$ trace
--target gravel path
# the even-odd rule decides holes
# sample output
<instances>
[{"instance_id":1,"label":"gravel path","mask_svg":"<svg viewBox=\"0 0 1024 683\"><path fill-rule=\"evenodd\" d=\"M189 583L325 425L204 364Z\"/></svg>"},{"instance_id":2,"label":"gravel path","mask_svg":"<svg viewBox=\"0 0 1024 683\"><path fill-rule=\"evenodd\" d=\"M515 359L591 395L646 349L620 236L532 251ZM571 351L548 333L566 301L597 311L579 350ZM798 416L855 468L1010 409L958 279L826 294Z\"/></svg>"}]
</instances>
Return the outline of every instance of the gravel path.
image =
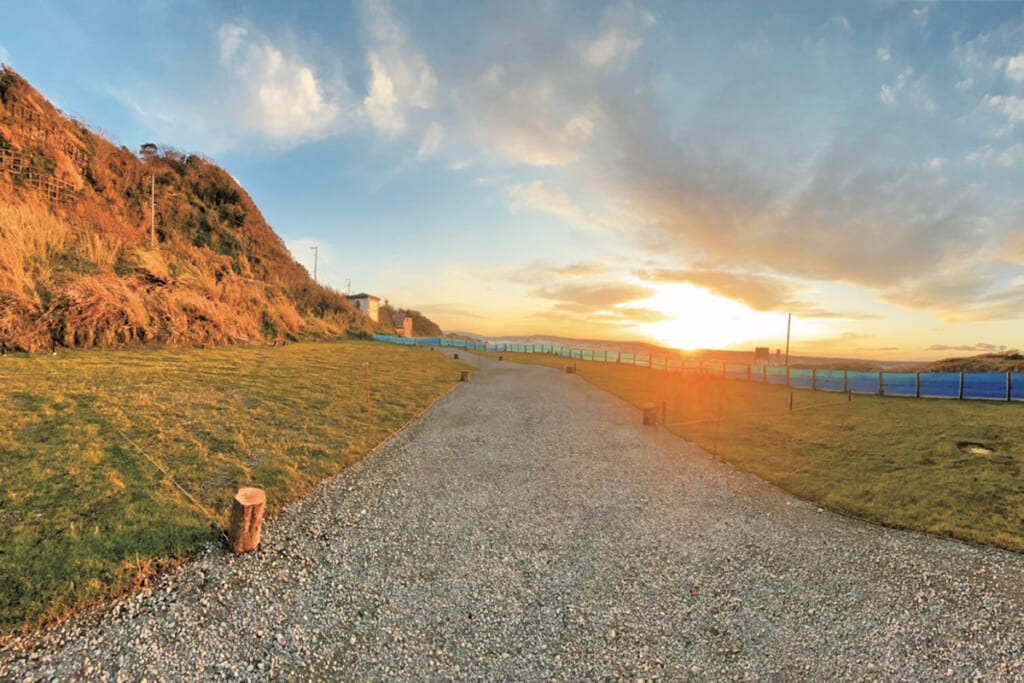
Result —
<instances>
[{"instance_id":1,"label":"gravel path","mask_svg":"<svg viewBox=\"0 0 1024 683\"><path fill-rule=\"evenodd\" d=\"M33 640L16 640L0 651L0 678L165 679L255 678L336 679L599 679L849 679L1024 679L1024 556L916 534L889 530L830 514L718 462L693 445L658 429L640 427L639 411L575 378L545 368L484 361L482 371L439 401L427 415L369 458L322 485L265 525L261 551L236 558L217 548L160 579L153 588L82 615Z\"/></svg>"}]
</instances>

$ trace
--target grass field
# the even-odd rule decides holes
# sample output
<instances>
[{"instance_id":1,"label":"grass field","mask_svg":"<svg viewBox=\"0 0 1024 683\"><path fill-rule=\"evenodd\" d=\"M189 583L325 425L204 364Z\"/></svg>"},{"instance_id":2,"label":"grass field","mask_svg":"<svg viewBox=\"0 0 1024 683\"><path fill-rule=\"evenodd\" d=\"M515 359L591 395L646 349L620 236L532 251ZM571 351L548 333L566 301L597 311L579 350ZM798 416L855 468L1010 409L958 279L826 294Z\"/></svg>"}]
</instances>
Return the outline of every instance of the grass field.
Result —
<instances>
[{"instance_id":1,"label":"grass field","mask_svg":"<svg viewBox=\"0 0 1024 683\"><path fill-rule=\"evenodd\" d=\"M370 362L373 444L379 443L454 385L461 364L426 350L368 342L296 343L281 348L153 349L69 352L62 355L15 355L0 359L0 639L18 629L31 628L97 600L134 587L218 537L227 520L232 495L241 484L267 489L269 514L364 455L367 450L365 360ZM171 477L195 499L195 504L170 482Z\"/></svg>"},{"instance_id":2,"label":"grass field","mask_svg":"<svg viewBox=\"0 0 1024 683\"><path fill-rule=\"evenodd\" d=\"M835 510L887 525L935 533L1024 552L1024 403L901 398L842 394L793 389L793 411L789 411L790 388L747 382L690 377L611 363L575 361L580 377L638 406L649 401L666 405L666 428L738 466L795 494ZM505 353L505 360L549 365L563 371L573 361L553 356ZM976 442L994 449L992 455L982 456L965 453L957 445L962 442Z\"/></svg>"}]
</instances>

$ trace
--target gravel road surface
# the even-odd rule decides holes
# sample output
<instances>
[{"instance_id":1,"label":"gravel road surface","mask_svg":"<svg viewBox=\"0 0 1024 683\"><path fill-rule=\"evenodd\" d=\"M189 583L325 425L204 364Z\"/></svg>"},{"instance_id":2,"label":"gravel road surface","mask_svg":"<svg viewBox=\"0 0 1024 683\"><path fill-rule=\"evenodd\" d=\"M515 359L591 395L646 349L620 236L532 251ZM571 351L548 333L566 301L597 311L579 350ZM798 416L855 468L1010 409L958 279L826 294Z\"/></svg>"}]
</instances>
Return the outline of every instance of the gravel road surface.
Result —
<instances>
[{"instance_id":1,"label":"gravel road surface","mask_svg":"<svg viewBox=\"0 0 1024 683\"><path fill-rule=\"evenodd\" d=\"M0 651L0 679L381 679L590 680L611 678L685 680L754 679L1024 679L1024 556L880 527L824 512L713 459L701 449L657 428L643 428L638 410L572 376L541 367L484 361L482 369L379 451L313 491L266 524L260 551L235 558L218 547L156 581L154 587L88 612L35 638L15 640Z\"/></svg>"}]
</instances>

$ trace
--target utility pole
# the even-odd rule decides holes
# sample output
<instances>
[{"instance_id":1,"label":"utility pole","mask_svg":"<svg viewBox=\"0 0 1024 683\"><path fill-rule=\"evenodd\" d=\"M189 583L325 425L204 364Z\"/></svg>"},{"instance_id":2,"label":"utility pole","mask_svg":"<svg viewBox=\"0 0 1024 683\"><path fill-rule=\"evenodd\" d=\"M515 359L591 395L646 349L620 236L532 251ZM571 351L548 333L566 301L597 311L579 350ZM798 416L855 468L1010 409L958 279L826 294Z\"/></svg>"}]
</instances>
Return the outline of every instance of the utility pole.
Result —
<instances>
[{"instance_id":1,"label":"utility pole","mask_svg":"<svg viewBox=\"0 0 1024 683\"><path fill-rule=\"evenodd\" d=\"M318 255L318 246L312 246L311 249L314 253L314 282L317 283L317 277Z\"/></svg>"},{"instance_id":2,"label":"utility pole","mask_svg":"<svg viewBox=\"0 0 1024 683\"><path fill-rule=\"evenodd\" d=\"M789 313L787 319L787 330L786 353L786 357L785 362L787 369L789 366L789 356L790 340L791 318L793 314Z\"/></svg>"},{"instance_id":3,"label":"utility pole","mask_svg":"<svg viewBox=\"0 0 1024 683\"><path fill-rule=\"evenodd\" d=\"M155 174L151 174L151 248L155 249L156 245L155 228Z\"/></svg>"}]
</instances>

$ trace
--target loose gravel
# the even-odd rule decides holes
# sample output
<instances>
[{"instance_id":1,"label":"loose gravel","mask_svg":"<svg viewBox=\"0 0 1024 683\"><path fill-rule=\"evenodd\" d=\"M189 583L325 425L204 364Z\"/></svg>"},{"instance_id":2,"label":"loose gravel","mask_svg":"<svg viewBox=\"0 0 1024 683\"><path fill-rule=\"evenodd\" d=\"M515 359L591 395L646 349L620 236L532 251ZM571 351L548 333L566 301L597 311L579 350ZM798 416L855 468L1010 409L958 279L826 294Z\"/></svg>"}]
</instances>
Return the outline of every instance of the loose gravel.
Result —
<instances>
[{"instance_id":1,"label":"loose gravel","mask_svg":"<svg viewBox=\"0 0 1024 683\"><path fill-rule=\"evenodd\" d=\"M265 524L261 550L235 558L218 546L156 581L155 586L88 612L35 637L12 640L0 652L0 678L20 680L259 679L742 679L1023 679L1024 667L1024 556L923 535L881 528L829 513L715 460L694 445L656 428L642 428L639 411L577 378L545 368L484 361L482 369L379 451L316 489Z\"/></svg>"}]
</instances>

